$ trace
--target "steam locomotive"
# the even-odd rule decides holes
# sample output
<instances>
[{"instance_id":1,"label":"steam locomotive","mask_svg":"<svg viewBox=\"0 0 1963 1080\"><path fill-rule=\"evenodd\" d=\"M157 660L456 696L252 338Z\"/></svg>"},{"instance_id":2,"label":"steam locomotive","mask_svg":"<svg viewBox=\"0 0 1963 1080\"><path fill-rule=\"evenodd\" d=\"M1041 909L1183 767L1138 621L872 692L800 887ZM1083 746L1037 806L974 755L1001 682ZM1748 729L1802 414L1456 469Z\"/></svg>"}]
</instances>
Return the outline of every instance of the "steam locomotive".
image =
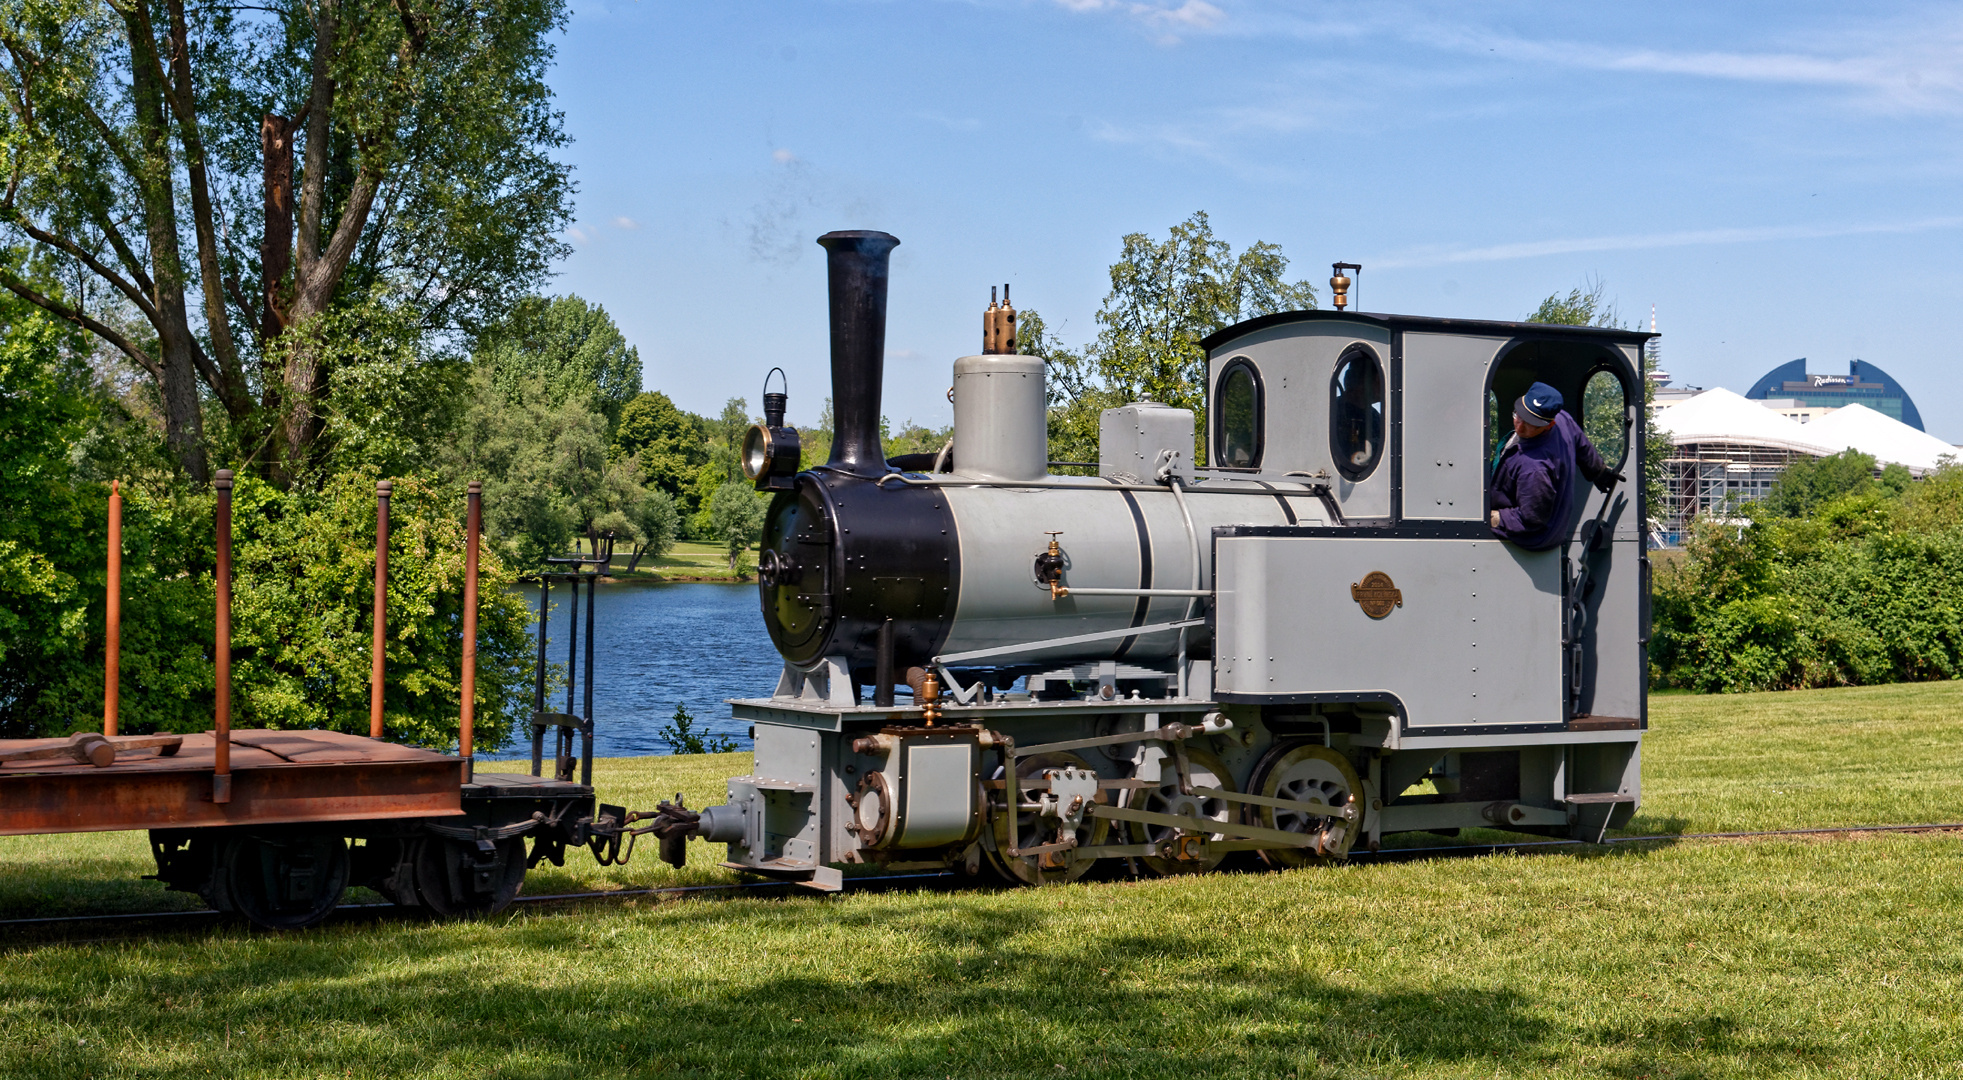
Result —
<instances>
[{"instance_id":1,"label":"steam locomotive","mask_svg":"<svg viewBox=\"0 0 1963 1080\"><path fill-rule=\"evenodd\" d=\"M849 864L992 871L1027 884L1073 880L1104 859L1163 875L1205 871L1243 850L1283 867L1339 858L1390 833L1485 828L1595 839L1632 817L1639 801L1649 596L1642 490L1625 482L1580 498L1565 545L1532 553L1498 540L1488 526L1487 475L1513 400L1536 380L1558 388L1619 474L1640 477L1644 422L1639 357L1649 335L1621 330L1349 312L1342 267L1332 279L1336 308L1263 315L1208 337L1207 466L1196 464L1193 412L1141 401L1102 413L1097 475L1055 475L1048 460L1044 361L1014 352L1013 308L990 304L983 352L953 364L954 441L938 455L887 461L878 434L891 235L856 231L827 233L835 434L829 461L804 470L780 392L744 445L745 470L771 501L758 565L762 617L785 666L772 695L731 701L734 716L754 724L754 772L727 780L727 802L700 810L663 806L664 856L679 864L686 836L727 845L729 868L835 890Z\"/></svg>"}]
</instances>

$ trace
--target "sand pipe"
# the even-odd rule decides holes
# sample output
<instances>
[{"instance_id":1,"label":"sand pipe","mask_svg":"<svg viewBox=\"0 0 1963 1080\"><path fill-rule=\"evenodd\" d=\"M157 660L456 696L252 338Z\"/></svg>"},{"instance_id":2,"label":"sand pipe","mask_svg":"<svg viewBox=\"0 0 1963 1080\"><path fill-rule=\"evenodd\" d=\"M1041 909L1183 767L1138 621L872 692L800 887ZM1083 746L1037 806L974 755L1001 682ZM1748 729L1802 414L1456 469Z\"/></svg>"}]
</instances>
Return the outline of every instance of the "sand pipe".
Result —
<instances>
[{"instance_id":1,"label":"sand pipe","mask_svg":"<svg viewBox=\"0 0 1963 1080\"><path fill-rule=\"evenodd\" d=\"M216 528L217 566L216 570L215 695L214 769L212 795L213 803L229 803L231 799L231 776L229 739L231 723L231 540L233 471L220 469L214 483L217 495Z\"/></svg>"},{"instance_id":2,"label":"sand pipe","mask_svg":"<svg viewBox=\"0 0 1963 1080\"><path fill-rule=\"evenodd\" d=\"M392 481L382 480L377 483L376 494L377 501L372 653L371 664L370 738L380 740L384 735L384 709L386 595L388 567L389 502L392 489Z\"/></svg>"},{"instance_id":3,"label":"sand pipe","mask_svg":"<svg viewBox=\"0 0 1963 1080\"><path fill-rule=\"evenodd\" d=\"M112 490L108 503L104 708L103 721L103 735L114 738L118 733L120 650L120 605L122 545L122 501L118 481L112 481Z\"/></svg>"},{"instance_id":4,"label":"sand pipe","mask_svg":"<svg viewBox=\"0 0 1963 1080\"><path fill-rule=\"evenodd\" d=\"M828 232L816 241L827 249L833 394L834 435L828 468L873 477L889 472L879 434L890 251L900 242L888 233L857 230Z\"/></svg>"},{"instance_id":5,"label":"sand pipe","mask_svg":"<svg viewBox=\"0 0 1963 1080\"><path fill-rule=\"evenodd\" d=\"M468 484L467 505L467 541L465 566L459 752L462 763L462 779L464 783L474 782L474 702L477 655L478 578L481 525L481 482L473 481Z\"/></svg>"}]
</instances>

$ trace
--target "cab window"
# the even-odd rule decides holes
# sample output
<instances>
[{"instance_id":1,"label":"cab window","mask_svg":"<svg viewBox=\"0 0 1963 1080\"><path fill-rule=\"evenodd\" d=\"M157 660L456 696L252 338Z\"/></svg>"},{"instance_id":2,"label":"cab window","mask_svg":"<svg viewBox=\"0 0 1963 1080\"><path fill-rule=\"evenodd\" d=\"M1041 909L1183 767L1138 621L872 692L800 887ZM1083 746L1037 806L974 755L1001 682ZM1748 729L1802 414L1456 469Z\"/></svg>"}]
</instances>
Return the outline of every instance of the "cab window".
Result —
<instances>
[{"instance_id":1,"label":"cab window","mask_svg":"<svg viewBox=\"0 0 1963 1080\"><path fill-rule=\"evenodd\" d=\"M1261 453L1260 384L1253 366L1244 360L1235 360L1226 367L1219 381L1215 399L1216 432L1214 465L1218 467L1250 469L1258 467Z\"/></svg>"},{"instance_id":2,"label":"cab window","mask_svg":"<svg viewBox=\"0 0 1963 1080\"><path fill-rule=\"evenodd\" d=\"M1373 473L1382 457L1385 427L1385 381L1381 364L1370 350L1355 344L1340 357L1332 379L1330 396L1331 408L1330 433L1332 455L1338 472L1350 482L1361 481Z\"/></svg>"}]
</instances>

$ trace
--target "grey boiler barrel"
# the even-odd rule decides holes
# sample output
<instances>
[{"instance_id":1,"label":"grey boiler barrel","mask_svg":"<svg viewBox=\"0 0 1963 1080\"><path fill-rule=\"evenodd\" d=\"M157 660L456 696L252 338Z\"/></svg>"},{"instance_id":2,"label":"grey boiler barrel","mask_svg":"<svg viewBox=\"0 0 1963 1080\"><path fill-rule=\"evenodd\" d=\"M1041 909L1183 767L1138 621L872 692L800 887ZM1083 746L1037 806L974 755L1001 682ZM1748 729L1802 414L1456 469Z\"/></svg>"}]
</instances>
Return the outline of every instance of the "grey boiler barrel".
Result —
<instances>
[{"instance_id":1,"label":"grey boiler barrel","mask_svg":"<svg viewBox=\"0 0 1963 1080\"><path fill-rule=\"evenodd\" d=\"M760 589L765 622L778 649L791 663L808 668L826 657L842 657L855 671L874 665L880 628L893 621L896 664L924 664L933 657L1179 620L1197 605L1188 597L1054 595L1036 581L1036 560L1055 531L1064 557L1063 585L1071 589L1191 589L1208 587L1212 530L1219 525L1321 524L1321 506L1306 492L1281 493L1250 483L1210 478L1186 494L1192 532L1171 489L1122 488L1100 478L1049 477L1037 484L915 485L890 476L884 484L820 468L799 476L797 491L776 498L766 523ZM1005 657L1002 664L1170 656L1179 646L1176 632L1163 632Z\"/></svg>"}]
</instances>

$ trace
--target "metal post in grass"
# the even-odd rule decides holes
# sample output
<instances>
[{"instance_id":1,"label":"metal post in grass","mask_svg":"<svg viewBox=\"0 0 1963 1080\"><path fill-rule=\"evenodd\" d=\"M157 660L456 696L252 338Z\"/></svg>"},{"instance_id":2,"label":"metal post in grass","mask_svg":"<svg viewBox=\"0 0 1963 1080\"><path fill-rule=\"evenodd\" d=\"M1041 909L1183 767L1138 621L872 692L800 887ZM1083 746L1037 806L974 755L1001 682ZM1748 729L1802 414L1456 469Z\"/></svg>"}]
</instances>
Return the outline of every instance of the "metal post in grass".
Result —
<instances>
[{"instance_id":1,"label":"metal post in grass","mask_svg":"<svg viewBox=\"0 0 1963 1080\"><path fill-rule=\"evenodd\" d=\"M103 720L103 736L115 737L118 732L120 648L121 539L122 503L118 481L112 481L112 490L108 502L104 709Z\"/></svg>"},{"instance_id":2,"label":"metal post in grass","mask_svg":"<svg viewBox=\"0 0 1963 1080\"><path fill-rule=\"evenodd\" d=\"M217 472L214 485L217 494L216 537L215 695L214 767L212 797L213 803L229 803L231 799L230 731L231 721L231 543L233 471L222 469Z\"/></svg>"},{"instance_id":3,"label":"metal post in grass","mask_svg":"<svg viewBox=\"0 0 1963 1080\"><path fill-rule=\"evenodd\" d=\"M384 734L384 710L386 596L388 569L389 504L392 488L392 481L380 480L376 487L377 508L373 616L373 637L371 665L370 738L380 740Z\"/></svg>"}]
</instances>

